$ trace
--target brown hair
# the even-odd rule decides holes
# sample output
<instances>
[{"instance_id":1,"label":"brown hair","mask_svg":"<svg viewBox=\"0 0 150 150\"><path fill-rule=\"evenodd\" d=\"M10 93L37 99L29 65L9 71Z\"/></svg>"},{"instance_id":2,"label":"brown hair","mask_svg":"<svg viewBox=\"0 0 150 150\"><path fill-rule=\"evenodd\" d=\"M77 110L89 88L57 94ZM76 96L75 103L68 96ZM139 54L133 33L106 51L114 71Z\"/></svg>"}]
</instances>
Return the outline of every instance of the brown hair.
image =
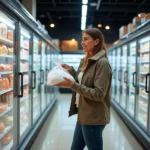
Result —
<instances>
[{"instance_id":1,"label":"brown hair","mask_svg":"<svg viewBox=\"0 0 150 150\"><path fill-rule=\"evenodd\" d=\"M94 47L92 56L93 56L102 50L102 49L106 51L106 48L104 42L104 38L102 33L99 29L95 28L89 28L85 30L82 32L82 34L85 33L92 37L93 40L99 39L99 43ZM88 60L88 59L90 56L89 52L88 54L87 52L86 55L83 61L83 66L82 64L81 71L84 72L85 71ZM106 52L106 56L107 58L107 54Z\"/></svg>"}]
</instances>

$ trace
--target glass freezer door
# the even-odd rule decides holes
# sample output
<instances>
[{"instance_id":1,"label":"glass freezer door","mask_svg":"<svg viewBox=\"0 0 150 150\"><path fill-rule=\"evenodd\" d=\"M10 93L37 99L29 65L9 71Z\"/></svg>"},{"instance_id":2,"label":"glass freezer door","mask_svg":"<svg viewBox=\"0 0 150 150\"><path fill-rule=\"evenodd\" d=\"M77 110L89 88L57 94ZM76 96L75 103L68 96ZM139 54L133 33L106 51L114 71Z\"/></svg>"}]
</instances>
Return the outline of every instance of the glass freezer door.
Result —
<instances>
[{"instance_id":1,"label":"glass freezer door","mask_svg":"<svg viewBox=\"0 0 150 150\"><path fill-rule=\"evenodd\" d=\"M39 38L35 36L34 35L33 42L33 64L32 79L33 79L32 82L32 89L33 89L32 93L33 97L32 95L33 99L32 98L33 102L33 123L35 123L39 117L41 113L40 106L41 105L40 98L40 72L41 64L40 66L41 62L40 64L41 59L40 57L41 43Z\"/></svg>"},{"instance_id":2,"label":"glass freezer door","mask_svg":"<svg viewBox=\"0 0 150 150\"><path fill-rule=\"evenodd\" d=\"M45 86L45 82L44 75L45 77L44 73L47 72L45 70L46 66L45 68L46 64L46 60L45 62L46 58L46 53L45 55L46 47L46 43L45 43L42 41L41 58L42 56L41 61L41 76L40 74L41 78L41 104L42 112L45 110L47 102L46 101Z\"/></svg>"},{"instance_id":3,"label":"glass freezer door","mask_svg":"<svg viewBox=\"0 0 150 150\"><path fill-rule=\"evenodd\" d=\"M117 48L117 52L116 55L117 53L116 60L116 92L115 99L119 104L120 98L120 88L121 74L120 62L121 56L121 49L119 48Z\"/></svg>"},{"instance_id":4,"label":"glass freezer door","mask_svg":"<svg viewBox=\"0 0 150 150\"><path fill-rule=\"evenodd\" d=\"M139 123L140 123L142 127L146 129L147 128L148 116L148 108L149 94L148 96L149 90L149 63L150 43L150 35L139 40L140 50L140 61L138 62L139 64L140 69L139 74L139 87L138 104L137 119Z\"/></svg>"},{"instance_id":5,"label":"glass freezer door","mask_svg":"<svg viewBox=\"0 0 150 150\"><path fill-rule=\"evenodd\" d=\"M47 84L47 80L48 72L49 72L51 68L50 67L51 60L50 55L50 46L48 46L47 49L47 56L46 54L47 58L47 67L46 71L47 71L46 78L46 82ZM46 84L46 91L47 99L47 103L50 104L51 100L51 86L50 86Z\"/></svg>"},{"instance_id":6,"label":"glass freezer door","mask_svg":"<svg viewBox=\"0 0 150 150\"><path fill-rule=\"evenodd\" d=\"M136 88L135 90L136 84L135 86L136 82L136 79L135 81L136 77L136 41L133 42L129 44L129 48L128 65L129 69L127 70L129 70L128 74L129 76L128 80L129 84L129 95L127 107L127 111L129 114L130 115L133 117L134 117L135 103L135 97L136 93L135 95L136 91L135 93Z\"/></svg>"},{"instance_id":7,"label":"glass freezer door","mask_svg":"<svg viewBox=\"0 0 150 150\"><path fill-rule=\"evenodd\" d=\"M121 82L122 82L121 86L121 90L122 92L121 93L120 104L124 110L126 107L126 102L127 88L127 45L126 45L122 47L122 55L121 60L122 58L121 63L121 68L122 72L121 77L122 75Z\"/></svg>"},{"instance_id":8,"label":"glass freezer door","mask_svg":"<svg viewBox=\"0 0 150 150\"><path fill-rule=\"evenodd\" d=\"M15 22L8 17L7 15L0 11L0 149L3 150L9 150L13 147L14 143L14 137L15 139L14 132L14 128L13 130L14 124L14 114L13 112L14 108L13 104L14 98L14 88L15 86L13 82L14 82L14 69L16 63L15 61L16 59L14 54L14 50Z\"/></svg>"},{"instance_id":9,"label":"glass freezer door","mask_svg":"<svg viewBox=\"0 0 150 150\"><path fill-rule=\"evenodd\" d=\"M115 50L112 50L111 54L112 54L111 60L112 70L113 68L113 73L112 86L112 98L115 99L115 85L116 81L115 83L116 79L116 73L115 60Z\"/></svg>"},{"instance_id":10,"label":"glass freezer door","mask_svg":"<svg viewBox=\"0 0 150 150\"><path fill-rule=\"evenodd\" d=\"M22 140L25 135L26 135L29 130L31 126L31 114L30 105L31 100L30 87L30 82L29 77L31 70L31 66L29 66L30 61L29 58L30 52L29 54L30 48L31 33L22 26L21 27L20 44L20 64L19 62L20 67L20 71L19 75L20 81L20 93L19 97L20 105L20 139Z\"/></svg>"}]
</instances>

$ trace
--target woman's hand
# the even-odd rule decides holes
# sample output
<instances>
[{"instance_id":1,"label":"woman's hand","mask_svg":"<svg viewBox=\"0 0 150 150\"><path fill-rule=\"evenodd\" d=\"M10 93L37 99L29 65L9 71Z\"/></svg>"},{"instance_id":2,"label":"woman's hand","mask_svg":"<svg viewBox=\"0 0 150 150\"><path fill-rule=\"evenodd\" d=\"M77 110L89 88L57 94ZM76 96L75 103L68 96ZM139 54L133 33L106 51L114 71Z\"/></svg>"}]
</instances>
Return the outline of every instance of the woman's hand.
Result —
<instances>
[{"instance_id":1,"label":"woman's hand","mask_svg":"<svg viewBox=\"0 0 150 150\"><path fill-rule=\"evenodd\" d=\"M70 88L72 85L73 83L74 82L69 79L64 77L65 81L58 84L53 85L55 86L62 87Z\"/></svg>"},{"instance_id":2,"label":"woman's hand","mask_svg":"<svg viewBox=\"0 0 150 150\"><path fill-rule=\"evenodd\" d=\"M61 64L62 67L68 71L68 72L72 70L72 67L66 64Z\"/></svg>"}]
</instances>

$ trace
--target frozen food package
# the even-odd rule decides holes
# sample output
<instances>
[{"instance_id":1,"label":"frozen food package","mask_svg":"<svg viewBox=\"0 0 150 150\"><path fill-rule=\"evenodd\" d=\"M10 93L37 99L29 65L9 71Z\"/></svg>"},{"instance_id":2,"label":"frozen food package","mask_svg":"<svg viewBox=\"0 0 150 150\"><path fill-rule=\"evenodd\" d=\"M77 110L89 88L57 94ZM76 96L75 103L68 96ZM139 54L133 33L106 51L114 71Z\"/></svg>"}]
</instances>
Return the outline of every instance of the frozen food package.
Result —
<instances>
[{"instance_id":1,"label":"frozen food package","mask_svg":"<svg viewBox=\"0 0 150 150\"><path fill-rule=\"evenodd\" d=\"M58 65L53 68L53 69L49 71L47 79L47 84L50 85L54 85L62 82L65 81L64 77L69 79L74 82L75 81L73 77L73 76L70 75L68 71L61 66L61 64L58 64Z\"/></svg>"}]
</instances>

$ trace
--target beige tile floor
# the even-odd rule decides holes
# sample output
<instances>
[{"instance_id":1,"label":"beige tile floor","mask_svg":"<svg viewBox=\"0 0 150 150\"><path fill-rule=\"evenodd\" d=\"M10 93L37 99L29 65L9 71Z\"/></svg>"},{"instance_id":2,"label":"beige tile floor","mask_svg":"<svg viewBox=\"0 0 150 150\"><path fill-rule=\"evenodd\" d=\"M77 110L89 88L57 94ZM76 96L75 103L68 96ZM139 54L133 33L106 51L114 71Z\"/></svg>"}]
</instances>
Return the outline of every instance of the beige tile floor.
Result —
<instances>
[{"instance_id":1,"label":"beige tile floor","mask_svg":"<svg viewBox=\"0 0 150 150\"><path fill-rule=\"evenodd\" d=\"M68 112L71 96L71 94L60 94L58 98L58 102L57 103L54 107L52 111L47 119L38 135L32 146L30 150L70 150L71 142L72 142L73 134L77 117L76 115L72 117L68 118ZM103 136L104 138L104 150L142 150L142 148L135 139L130 132L123 122L112 108L111 110L111 120L110 124L105 127ZM87 148L83 149L87 150Z\"/></svg>"}]
</instances>

